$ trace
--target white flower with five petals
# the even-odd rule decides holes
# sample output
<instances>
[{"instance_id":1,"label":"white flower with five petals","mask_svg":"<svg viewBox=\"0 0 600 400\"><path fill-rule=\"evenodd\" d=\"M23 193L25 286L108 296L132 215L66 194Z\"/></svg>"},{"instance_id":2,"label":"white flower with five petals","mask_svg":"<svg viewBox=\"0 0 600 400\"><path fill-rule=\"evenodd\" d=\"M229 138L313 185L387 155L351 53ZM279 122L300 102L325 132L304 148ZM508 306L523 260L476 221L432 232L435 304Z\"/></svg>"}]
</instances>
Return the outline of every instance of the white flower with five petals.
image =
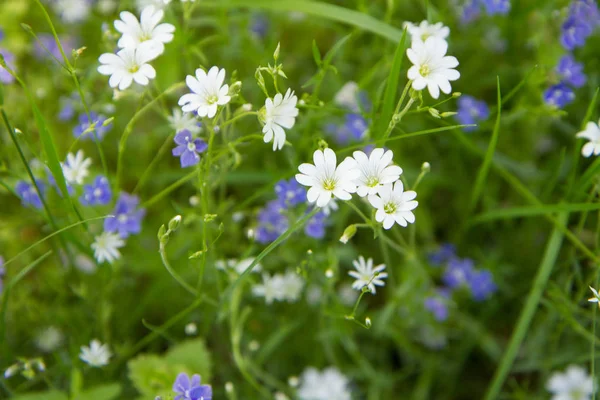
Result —
<instances>
[{"instance_id":1,"label":"white flower with five petals","mask_svg":"<svg viewBox=\"0 0 600 400\"><path fill-rule=\"evenodd\" d=\"M104 232L101 235L97 236L91 246L94 251L94 256L99 264L105 261L111 263L121 257L121 255L118 249L124 246L125 243L118 233Z\"/></svg>"},{"instance_id":2,"label":"white flower with five petals","mask_svg":"<svg viewBox=\"0 0 600 400\"><path fill-rule=\"evenodd\" d=\"M183 112L189 112L194 111L201 117L213 118L216 114L219 105L225 105L232 99L229 95L229 86L223 83L225 79L226 69L220 69L214 65L207 73L200 68L195 71L196 76L187 75L186 80L187 86L191 89L192 93L185 94L179 100L179 104L182 108Z\"/></svg>"},{"instance_id":3,"label":"white flower with five petals","mask_svg":"<svg viewBox=\"0 0 600 400\"><path fill-rule=\"evenodd\" d=\"M159 24L164 15L164 11L151 6L148 6L143 9L139 21L136 16L130 12L124 11L120 13L120 20L115 20L114 25L116 30L123 34L118 43L119 48L136 47L142 43L149 41L154 41L157 51L161 54L164 50L164 44L173 41L175 28L172 24L166 23Z\"/></svg>"},{"instance_id":4,"label":"white flower with five petals","mask_svg":"<svg viewBox=\"0 0 600 400\"><path fill-rule=\"evenodd\" d=\"M398 180L393 184L388 184L380 187L377 195L369 196L368 201L377 209L375 217L377 222L382 222L385 230L390 229L396 222L401 226L406 227L408 223L415 223L415 217L412 211L418 206L418 202L414 200L418 194L414 191L404 191L403 185L402 181Z\"/></svg>"},{"instance_id":5,"label":"white flower with five petals","mask_svg":"<svg viewBox=\"0 0 600 400\"><path fill-rule=\"evenodd\" d=\"M588 122L584 130L576 134L576 138L583 138L589 140L582 148L581 152L584 157L589 157L592 155L597 156L600 152L600 129L599 125L593 122Z\"/></svg>"},{"instance_id":6,"label":"white flower with five petals","mask_svg":"<svg viewBox=\"0 0 600 400\"><path fill-rule=\"evenodd\" d=\"M363 151L354 151L353 156L357 163L360 175L356 181L357 187L357 194L361 197L377 194L379 188L383 185L393 183L398 180L403 171L400 167L392 164L393 153L390 149L386 151L382 148L374 148L368 157Z\"/></svg>"},{"instance_id":7,"label":"white flower with five petals","mask_svg":"<svg viewBox=\"0 0 600 400\"><path fill-rule=\"evenodd\" d=\"M90 346L82 346L81 351L79 356L81 360L93 367L100 367L104 366L108 364L112 354L107 344L103 344L96 339L95 339L90 342Z\"/></svg>"},{"instance_id":8,"label":"white flower with five petals","mask_svg":"<svg viewBox=\"0 0 600 400\"><path fill-rule=\"evenodd\" d=\"M552 400L588 400L590 399L594 389L594 385L593 378L588 375L585 369L575 365L571 365L566 369L565 373L557 372L553 374L546 384L546 389L553 394Z\"/></svg>"},{"instance_id":9,"label":"white flower with five petals","mask_svg":"<svg viewBox=\"0 0 600 400\"><path fill-rule=\"evenodd\" d=\"M133 48L124 48L115 54L109 53L102 54L99 58L101 64L98 68L99 72L104 75L110 75L109 83L110 87L114 88L118 87L119 90L126 90L131 84L134 81L141 85L147 85L150 79L156 78L156 70L148 63L159 55L159 53L156 47L156 43L150 41L142 43L139 47Z\"/></svg>"},{"instance_id":10,"label":"white flower with five petals","mask_svg":"<svg viewBox=\"0 0 600 400\"><path fill-rule=\"evenodd\" d=\"M439 96L440 89L444 93L448 94L452 91L450 81L455 81L460 77L460 73L453 68L457 67L459 63L455 57L451 56L446 56L448 45L445 40L435 37L429 37L424 42L416 41L412 43L412 47L407 50L407 55L409 59L413 64L409 69L407 75L412 82L412 89L419 91L427 87L431 96L436 100Z\"/></svg>"},{"instance_id":11,"label":"white flower with five petals","mask_svg":"<svg viewBox=\"0 0 600 400\"><path fill-rule=\"evenodd\" d=\"M377 292L375 286L384 286L385 282L381 279L387 278L388 274L381 271L384 271L386 267L384 263L374 267L373 259L369 258L365 261L364 256L359 256L358 260L354 260L353 264L356 270L347 272L349 273L347 274L356 279L352 286L353 289L360 290L366 286L373 295Z\"/></svg>"},{"instance_id":12,"label":"white flower with five petals","mask_svg":"<svg viewBox=\"0 0 600 400\"><path fill-rule=\"evenodd\" d=\"M68 184L83 184L84 180L89 174L89 167L93 161L89 158L84 158L84 154L82 150L80 150L74 155L69 152L65 163L61 164L63 174L65 179Z\"/></svg>"},{"instance_id":13,"label":"white flower with five petals","mask_svg":"<svg viewBox=\"0 0 600 400\"><path fill-rule=\"evenodd\" d=\"M348 157L338 165L336 155L333 150L327 148L323 150L316 150L313 155L314 164L304 163L299 166L300 174L296 174L295 178L301 184L305 186L311 186L307 192L307 199L309 203L315 203L319 207L325 207L331 200L333 196L341 200L350 200L357 187L355 181L361 172L357 169L357 162L353 159Z\"/></svg>"},{"instance_id":14,"label":"white flower with five petals","mask_svg":"<svg viewBox=\"0 0 600 400\"><path fill-rule=\"evenodd\" d=\"M298 110L296 106L297 102L297 98L292 90L288 89L284 96L280 93L276 94L273 99L268 98L265 103L263 122L264 124L262 131L264 134L264 142L267 143L273 140L273 151L282 149L286 139L286 134L284 129L291 129L295 123L295 119L298 114Z\"/></svg>"}]
</instances>

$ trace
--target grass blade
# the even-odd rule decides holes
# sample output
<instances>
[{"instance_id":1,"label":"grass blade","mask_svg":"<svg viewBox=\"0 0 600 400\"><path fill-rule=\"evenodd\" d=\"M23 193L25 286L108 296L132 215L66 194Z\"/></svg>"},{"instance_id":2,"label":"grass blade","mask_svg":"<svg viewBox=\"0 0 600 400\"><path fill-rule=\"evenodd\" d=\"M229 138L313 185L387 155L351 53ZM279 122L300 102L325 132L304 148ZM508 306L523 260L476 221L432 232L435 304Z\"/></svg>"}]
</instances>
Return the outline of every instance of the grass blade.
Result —
<instances>
[{"instance_id":1,"label":"grass blade","mask_svg":"<svg viewBox=\"0 0 600 400\"><path fill-rule=\"evenodd\" d=\"M543 216L554 213L567 212L571 213L576 212L600 210L600 204L596 203L579 203L577 204L567 204L541 205L517 207L503 209L490 211L479 215L472 219L469 223L473 225L494 220L503 219L507 219L525 217L530 217Z\"/></svg>"}]
</instances>

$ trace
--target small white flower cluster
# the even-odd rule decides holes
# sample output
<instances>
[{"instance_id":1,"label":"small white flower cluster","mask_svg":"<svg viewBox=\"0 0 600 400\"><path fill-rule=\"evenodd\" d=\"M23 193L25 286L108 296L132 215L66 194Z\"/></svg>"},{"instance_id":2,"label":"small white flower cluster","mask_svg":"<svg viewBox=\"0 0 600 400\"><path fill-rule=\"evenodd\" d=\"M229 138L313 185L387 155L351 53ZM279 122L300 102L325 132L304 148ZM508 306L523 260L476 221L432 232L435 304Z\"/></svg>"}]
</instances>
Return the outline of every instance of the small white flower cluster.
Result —
<instances>
[{"instance_id":1,"label":"small white flower cluster","mask_svg":"<svg viewBox=\"0 0 600 400\"><path fill-rule=\"evenodd\" d=\"M107 344L103 344L96 339L95 339L90 342L90 346L81 346L81 351L79 356L81 360L93 367L100 367L104 366L108 364L112 354Z\"/></svg>"},{"instance_id":2,"label":"small white flower cluster","mask_svg":"<svg viewBox=\"0 0 600 400\"><path fill-rule=\"evenodd\" d=\"M422 21L418 26L408 22L404 24L411 37L411 48L407 49L407 55L412 64L407 73L408 79L412 81L412 89L419 91L427 88L431 96L435 99L439 98L440 90L445 94L449 94L452 90L450 82L459 79L460 74L455 68L460 64L455 57L446 55L448 48L448 44L446 40L450 32L449 28L444 26L442 23L430 24L426 21Z\"/></svg>"},{"instance_id":3,"label":"small white flower cluster","mask_svg":"<svg viewBox=\"0 0 600 400\"><path fill-rule=\"evenodd\" d=\"M303 163L299 167L300 174L296 174L296 179L300 184L310 187L307 193L307 199L309 203L316 203L316 207L325 207L335 197L341 200L351 200L352 193L356 193L361 197L367 197L370 204L377 209L375 217L377 221L383 223L384 229L389 229L396 223L404 227L409 223L414 223L415 219L413 211L419 203L414 200L417 194L413 191L404 191L404 186L400 178L403 171L400 167L392 164L393 152L382 148L373 149L369 155L361 151L355 151L352 157L346 157L338 166L336 154L333 150L327 148L323 150L316 150L313 155L314 164Z\"/></svg>"},{"instance_id":4,"label":"small white flower cluster","mask_svg":"<svg viewBox=\"0 0 600 400\"><path fill-rule=\"evenodd\" d=\"M287 301L292 303L298 301L302 292L305 282L299 275L289 269L285 274L281 274L277 273L271 276L267 273L262 273L263 283L255 285L252 289L254 295L258 297L264 297L266 304L272 304L273 300L280 301Z\"/></svg>"},{"instance_id":5,"label":"small white flower cluster","mask_svg":"<svg viewBox=\"0 0 600 400\"><path fill-rule=\"evenodd\" d=\"M165 13L151 5L144 8L139 19L130 12L124 11L119 14L121 19L114 22L115 29L122 34L117 44L120 49L116 54L110 53L102 54L99 58L101 65L97 68L102 75L110 75L109 83L110 87L125 90L134 82L144 86L148 84L150 80L156 78L156 71L149 63L164 52L164 44L173 41L175 27L171 24L161 22Z\"/></svg>"}]
</instances>

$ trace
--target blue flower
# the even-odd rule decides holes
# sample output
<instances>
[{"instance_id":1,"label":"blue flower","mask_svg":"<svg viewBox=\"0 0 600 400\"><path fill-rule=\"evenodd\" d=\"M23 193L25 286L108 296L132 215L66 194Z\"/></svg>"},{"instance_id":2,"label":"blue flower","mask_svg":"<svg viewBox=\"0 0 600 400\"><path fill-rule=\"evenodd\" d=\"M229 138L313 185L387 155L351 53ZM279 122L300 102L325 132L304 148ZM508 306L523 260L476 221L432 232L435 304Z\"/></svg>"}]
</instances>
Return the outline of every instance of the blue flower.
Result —
<instances>
[{"instance_id":1,"label":"blue flower","mask_svg":"<svg viewBox=\"0 0 600 400\"><path fill-rule=\"evenodd\" d=\"M479 121L486 120L490 114L489 109L486 103L468 95L462 95L458 100L458 109L456 118L460 123L465 125L477 123ZM463 129L468 132L476 129L476 127L467 127Z\"/></svg>"},{"instance_id":2,"label":"blue flower","mask_svg":"<svg viewBox=\"0 0 600 400\"><path fill-rule=\"evenodd\" d=\"M84 193L81 197L80 200L83 205L105 205L110 203L112 196L112 192L107 178L103 176L98 175L92 185L83 185Z\"/></svg>"},{"instance_id":3,"label":"blue flower","mask_svg":"<svg viewBox=\"0 0 600 400\"><path fill-rule=\"evenodd\" d=\"M75 116L76 112L75 106L79 103L79 96L76 92L69 96L62 96L59 100L60 108L58 116L58 119L62 121L69 121ZM87 118L84 120L87 121Z\"/></svg>"},{"instance_id":4,"label":"blue flower","mask_svg":"<svg viewBox=\"0 0 600 400\"><path fill-rule=\"evenodd\" d=\"M260 212L258 216L259 225L256 232L256 240L260 243L266 244L271 242L278 238L283 233L287 230L289 223L288 219L285 213L286 208L279 200L274 200L267 203L263 209Z\"/></svg>"},{"instance_id":5,"label":"blue flower","mask_svg":"<svg viewBox=\"0 0 600 400\"><path fill-rule=\"evenodd\" d=\"M3 49L0 49L0 53L4 58L6 65L13 70L15 58L13 54L7 50ZM15 78L5 69L0 65L0 83L8 84L14 82Z\"/></svg>"},{"instance_id":6,"label":"blue flower","mask_svg":"<svg viewBox=\"0 0 600 400\"><path fill-rule=\"evenodd\" d=\"M141 221L145 214L145 209L138 209L139 199L136 195L130 195L126 193L121 193L114 210L112 214L116 216L105 219L104 228L106 232L118 232L121 238L126 238L131 234L138 234L141 230Z\"/></svg>"},{"instance_id":7,"label":"blue flower","mask_svg":"<svg viewBox=\"0 0 600 400\"><path fill-rule=\"evenodd\" d=\"M39 33L34 45L34 55L39 59L46 59L54 57L62 62L63 58L59 48L53 35L48 33ZM68 56L70 56L73 50L77 48L77 45L73 37L63 35L58 37L63 48L64 53Z\"/></svg>"},{"instance_id":8,"label":"blue flower","mask_svg":"<svg viewBox=\"0 0 600 400\"><path fill-rule=\"evenodd\" d=\"M109 132L112 127L112 123L110 123L106 126L103 126L106 120L105 117L94 112L90 112L90 117L85 114L81 114L79 117L79 124L73 129L73 133L76 138L78 138L83 135L82 139L89 139L96 140L96 136L100 142L108 131ZM86 132L90 126L90 119L94 125L94 129Z\"/></svg>"},{"instance_id":9,"label":"blue flower","mask_svg":"<svg viewBox=\"0 0 600 400\"><path fill-rule=\"evenodd\" d=\"M600 12L597 5L594 0L578 0L571 3L568 16L562 26L561 38L560 39L561 43L568 51L584 45L587 39L600 22Z\"/></svg>"},{"instance_id":10,"label":"blue flower","mask_svg":"<svg viewBox=\"0 0 600 400\"><path fill-rule=\"evenodd\" d=\"M468 283L471 293L473 297L476 301L481 301L485 300L491 296L492 294L496 292L497 288L493 280L493 276L489 270L480 270L471 272L468 277Z\"/></svg>"},{"instance_id":11,"label":"blue flower","mask_svg":"<svg viewBox=\"0 0 600 400\"><path fill-rule=\"evenodd\" d=\"M561 76L564 82L578 88L584 85L586 81L586 76L583 72L583 64L576 62L573 56L569 54L567 54L560 59L558 64L556 68L556 72Z\"/></svg>"},{"instance_id":12,"label":"blue flower","mask_svg":"<svg viewBox=\"0 0 600 400\"><path fill-rule=\"evenodd\" d=\"M346 144L352 141L357 141L362 139L368 129L368 122L359 114L349 113L344 116L344 123L339 125L335 124L330 124L326 125L325 130L333 136L334 136L339 144Z\"/></svg>"},{"instance_id":13,"label":"blue flower","mask_svg":"<svg viewBox=\"0 0 600 400\"><path fill-rule=\"evenodd\" d=\"M451 289L454 289L467 284L470 275L473 271L474 267L474 264L472 260L467 258L463 259L458 258L454 258L449 261L445 271L442 277L442 280L447 287Z\"/></svg>"},{"instance_id":14,"label":"blue flower","mask_svg":"<svg viewBox=\"0 0 600 400\"><path fill-rule=\"evenodd\" d=\"M561 82L561 83L552 86L545 91L543 95L543 99L548 105L557 107L558 108L562 108L574 101L575 95L573 91L570 87L565 84Z\"/></svg>"},{"instance_id":15,"label":"blue flower","mask_svg":"<svg viewBox=\"0 0 600 400\"><path fill-rule=\"evenodd\" d=\"M18 195L21 199L24 206L30 205L37 209L41 209L43 205L42 202L34 185L31 184L24 181L18 181L15 189ZM43 197L46 190L46 185L41 181L36 179L36 183L41 192Z\"/></svg>"},{"instance_id":16,"label":"blue flower","mask_svg":"<svg viewBox=\"0 0 600 400\"><path fill-rule=\"evenodd\" d=\"M210 385L201 385L201 377L195 373L191 378L185 373L180 373L177 377L172 388L177 395L174 400L212 400L212 389Z\"/></svg>"},{"instance_id":17,"label":"blue flower","mask_svg":"<svg viewBox=\"0 0 600 400\"><path fill-rule=\"evenodd\" d=\"M462 24L467 24L479 18L481 11L481 6L478 0L467 0L462 6L460 10L460 19Z\"/></svg>"},{"instance_id":18,"label":"blue flower","mask_svg":"<svg viewBox=\"0 0 600 400\"><path fill-rule=\"evenodd\" d=\"M306 190L293 178L288 181L284 180L280 180L275 186L275 192L279 201L289 207L293 207L297 205L302 204L306 202Z\"/></svg>"},{"instance_id":19,"label":"blue flower","mask_svg":"<svg viewBox=\"0 0 600 400\"><path fill-rule=\"evenodd\" d=\"M252 34L254 34L257 38L261 39L265 38L268 32L269 28L269 21L267 17L261 14L254 14L251 18L249 28Z\"/></svg>"},{"instance_id":20,"label":"blue flower","mask_svg":"<svg viewBox=\"0 0 600 400\"><path fill-rule=\"evenodd\" d=\"M441 245L439 249L435 252L431 253L429 256L429 262L434 266L439 266L447 262L452 259L456 258L456 247L452 244L446 243Z\"/></svg>"},{"instance_id":21,"label":"blue flower","mask_svg":"<svg viewBox=\"0 0 600 400\"><path fill-rule=\"evenodd\" d=\"M510 0L481 0L482 3L485 10L488 15L505 14L509 13L511 7Z\"/></svg>"},{"instance_id":22,"label":"blue flower","mask_svg":"<svg viewBox=\"0 0 600 400\"><path fill-rule=\"evenodd\" d=\"M446 321L448 317L449 313L446 300L444 295L441 291L436 295L432 296L425 299L424 304L425 308L431 312L436 320L440 322Z\"/></svg>"},{"instance_id":23,"label":"blue flower","mask_svg":"<svg viewBox=\"0 0 600 400\"><path fill-rule=\"evenodd\" d=\"M310 237L317 239L321 239L325 236L326 216L324 212L319 212L313 216L307 223L304 229L305 234Z\"/></svg>"},{"instance_id":24,"label":"blue flower","mask_svg":"<svg viewBox=\"0 0 600 400\"><path fill-rule=\"evenodd\" d=\"M198 164L200 160L199 153L203 152L207 149L207 145L201 138L193 139L191 132L187 130L183 130L175 135L174 140L177 145L172 151L173 156L181 157L180 158L181 167L184 168Z\"/></svg>"}]
</instances>

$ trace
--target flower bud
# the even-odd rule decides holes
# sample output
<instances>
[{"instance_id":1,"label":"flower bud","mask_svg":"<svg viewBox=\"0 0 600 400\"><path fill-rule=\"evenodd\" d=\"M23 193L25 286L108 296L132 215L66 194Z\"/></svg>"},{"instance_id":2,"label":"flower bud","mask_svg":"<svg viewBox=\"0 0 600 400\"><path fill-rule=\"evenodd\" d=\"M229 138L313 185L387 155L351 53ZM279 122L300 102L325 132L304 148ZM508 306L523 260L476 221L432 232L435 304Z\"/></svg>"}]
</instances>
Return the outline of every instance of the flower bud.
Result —
<instances>
[{"instance_id":1,"label":"flower bud","mask_svg":"<svg viewBox=\"0 0 600 400\"><path fill-rule=\"evenodd\" d=\"M424 162L421 167L421 171L424 173L426 173L430 172L431 168L431 166L429 162Z\"/></svg>"},{"instance_id":2,"label":"flower bud","mask_svg":"<svg viewBox=\"0 0 600 400\"><path fill-rule=\"evenodd\" d=\"M104 121L102 125L102 127L105 127L109 125L114 121L114 117L110 117L105 120Z\"/></svg>"},{"instance_id":3,"label":"flower bud","mask_svg":"<svg viewBox=\"0 0 600 400\"><path fill-rule=\"evenodd\" d=\"M372 323L370 318L368 317L366 317L365 320L365 325L369 328L371 327Z\"/></svg>"},{"instance_id":4,"label":"flower bud","mask_svg":"<svg viewBox=\"0 0 600 400\"><path fill-rule=\"evenodd\" d=\"M225 391L228 393L233 393L234 391L234 386L232 382L226 382L225 385Z\"/></svg>"},{"instance_id":5,"label":"flower bud","mask_svg":"<svg viewBox=\"0 0 600 400\"><path fill-rule=\"evenodd\" d=\"M453 92L452 95L453 98L457 98L461 96L463 94L460 92Z\"/></svg>"},{"instance_id":6,"label":"flower bud","mask_svg":"<svg viewBox=\"0 0 600 400\"><path fill-rule=\"evenodd\" d=\"M280 52L280 44L279 41L276 49L274 52L273 57L274 58L275 62L277 62Z\"/></svg>"},{"instance_id":7,"label":"flower bud","mask_svg":"<svg viewBox=\"0 0 600 400\"><path fill-rule=\"evenodd\" d=\"M333 278L334 274L334 271L330 268L326 270L325 275L328 279L329 279Z\"/></svg>"},{"instance_id":8,"label":"flower bud","mask_svg":"<svg viewBox=\"0 0 600 400\"><path fill-rule=\"evenodd\" d=\"M159 240L160 241L162 237L166 234L166 228L164 224L159 228L157 235L157 236Z\"/></svg>"},{"instance_id":9,"label":"flower bud","mask_svg":"<svg viewBox=\"0 0 600 400\"><path fill-rule=\"evenodd\" d=\"M168 226L169 230L175 232L178 228L182 220L182 219L181 215L177 215L170 220Z\"/></svg>"},{"instance_id":10,"label":"flower bud","mask_svg":"<svg viewBox=\"0 0 600 400\"><path fill-rule=\"evenodd\" d=\"M444 112L439 115L443 118L444 118L456 115L458 113L456 112Z\"/></svg>"},{"instance_id":11,"label":"flower bud","mask_svg":"<svg viewBox=\"0 0 600 400\"><path fill-rule=\"evenodd\" d=\"M10 366L5 370L4 376L5 378L9 378L15 375L20 369L20 365L18 363Z\"/></svg>"},{"instance_id":12,"label":"flower bud","mask_svg":"<svg viewBox=\"0 0 600 400\"><path fill-rule=\"evenodd\" d=\"M345 244L356 234L357 230L356 224L352 224L347 227L344 231L342 236L340 237L339 241Z\"/></svg>"},{"instance_id":13,"label":"flower bud","mask_svg":"<svg viewBox=\"0 0 600 400\"><path fill-rule=\"evenodd\" d=\"M251 103L247 103L243 105L242 106L242 110L247 112L251 111L253 106L252 105Z\"/></svg>"},{"instance_id":14,"label":"flower bud","mask_svg":"<svg viewBox=\"0 0 600 400\"><path fill-rule=\"evenodd\" d=\"M288 384L292 387L297 387L299 385L299 381L298 377L294 376L290 376L288 379Z\"/></svg>"},{"instance_id":15,"label":"flower bud","mask_svg":"<svg viewBox=\"0 0 600 400\"><path fill-rule=\"evenodd\" d=\"M197 332L197 326L196 324L192 322L193 323L188 323L185 327L185 333L190 336L195 335Z\"/></svg>"},{"instance_id":16,"label":"flower bud","mask_svg":"<svg viewBox=\"0 0 600 400\"><path fill-rule=\"evenodd\" d=\"M438 110L434 108L429 108L428 110L429 114L435 118L441 118L440 114Z\"/></svg>"},{"instance_id":17,"label":"flower bud","mask_svg":"<svg viewBox=\"0 0 600 400\"><path fill-rule=\"evenodd\" d=\"M235 81L229 88L229 96L236 96L240 93L242 85L242 82L240 81Z\"/></svg>"}]
</instances>

